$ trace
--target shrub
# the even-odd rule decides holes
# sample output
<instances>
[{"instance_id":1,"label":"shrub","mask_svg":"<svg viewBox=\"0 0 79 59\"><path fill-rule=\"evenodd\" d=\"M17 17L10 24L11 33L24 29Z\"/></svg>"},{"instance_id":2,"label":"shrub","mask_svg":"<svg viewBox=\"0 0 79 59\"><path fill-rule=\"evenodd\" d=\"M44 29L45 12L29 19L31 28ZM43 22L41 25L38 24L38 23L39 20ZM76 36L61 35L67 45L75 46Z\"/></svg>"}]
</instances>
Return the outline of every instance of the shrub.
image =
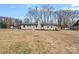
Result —
<instances>
[{"instance_id":1,"label":"shrub","mask_svg":"<svg viewBox=\"0 0 79 59\"><path fill-rule=\"evenodd\" d=\"M7 28L7 24L3 22L0 22L0 28Z\"/></svg>"}]
</instances>

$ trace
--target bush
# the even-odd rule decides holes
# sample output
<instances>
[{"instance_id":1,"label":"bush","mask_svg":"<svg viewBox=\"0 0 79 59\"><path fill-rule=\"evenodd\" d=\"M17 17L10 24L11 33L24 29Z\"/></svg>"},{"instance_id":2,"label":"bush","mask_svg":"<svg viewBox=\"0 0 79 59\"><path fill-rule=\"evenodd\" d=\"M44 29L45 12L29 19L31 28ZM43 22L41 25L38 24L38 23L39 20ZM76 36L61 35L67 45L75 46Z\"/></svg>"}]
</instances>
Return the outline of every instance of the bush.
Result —
<instances>
[{"instance_id":1,"label":"bush","mask_svg":"<svg viewBox=\"0 0 79 59\"><path fill-rule=\"evenodd\" d=\"M3 22L0 22L0 28L7 28L7 24Z\"/></svg>"}]
</instances>

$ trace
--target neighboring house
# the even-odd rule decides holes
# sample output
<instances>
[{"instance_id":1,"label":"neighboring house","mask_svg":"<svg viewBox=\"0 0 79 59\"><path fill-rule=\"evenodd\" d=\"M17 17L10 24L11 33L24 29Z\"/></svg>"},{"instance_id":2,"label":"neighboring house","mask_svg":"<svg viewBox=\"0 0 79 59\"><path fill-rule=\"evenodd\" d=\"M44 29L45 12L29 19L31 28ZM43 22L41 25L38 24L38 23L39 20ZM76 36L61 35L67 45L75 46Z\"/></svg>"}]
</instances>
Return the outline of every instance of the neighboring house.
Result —
<instances>
[{"instance_id":1,"label":"neighboring house","mask_svg":"<svg viewBox=\"0 0 79 59\"><path fill-rule=\"evenodd\" d=\"M70 29L75 30L79 30L79 20L75 23L74 23Z\"/></svg>"},{"instance_id":2,"label":"neighboring house","mask_svg":"<svg viewBox=\"0 0 79 59\"><path fill-rule=\"evenodd\" d=\"M10 25L9 25L9 26L10 29L14 29L18 26Z\"/></svg>"},{"instance_id":3,"label":"neighboring house","mask_svg":"<svg viewBox=\"0 0 79 59\"><path fill-rule=\"evenodd\" d=\"M58 26L54 24L41 24L39 20L38 23L32 23L28 24L30 23L25 24L21 24L21 29L35 29L48 30L58 30Z\"/></svg>"},{"instance_id":4,"label":"neighboring house","mask_svg":"<svg viewBox=\"0 0 79 59\"><path fill-rule=\"evenodd\" d=\"M19 29L20 27L20 25L9 25L9 29Z\"/></svg>"}]
</instances>

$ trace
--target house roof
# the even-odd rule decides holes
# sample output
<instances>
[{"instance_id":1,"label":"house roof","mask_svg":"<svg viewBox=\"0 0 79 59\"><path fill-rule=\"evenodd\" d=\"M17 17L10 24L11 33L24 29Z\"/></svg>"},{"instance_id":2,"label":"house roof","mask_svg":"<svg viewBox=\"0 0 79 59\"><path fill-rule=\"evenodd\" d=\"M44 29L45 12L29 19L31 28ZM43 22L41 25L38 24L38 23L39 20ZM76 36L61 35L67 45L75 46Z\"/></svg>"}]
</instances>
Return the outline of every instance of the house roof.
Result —
<instances>
[{"instance_id":1,"label":"house roof","mask_svg":"<svg viewBox=\"0 0 79 59\"><path fill-rule=\"evenodd\" d=\"M23 25L38 25L38 23L27 23L25 24L20 24ZM53 25L58 26L55 24L47 24L43 23L40 25L47 25L45 26L49 25Z\"/></svg>"},{"instance_id":2,"label":"house roof","mask_svg":"<svg viewBox=\"0 0 79 59\"><path fill-rule=\"evenodd\" d=\"M24 24L20 24L23 25L39 25L36 23L26 23Z\"/></svg>"}]
</instances>

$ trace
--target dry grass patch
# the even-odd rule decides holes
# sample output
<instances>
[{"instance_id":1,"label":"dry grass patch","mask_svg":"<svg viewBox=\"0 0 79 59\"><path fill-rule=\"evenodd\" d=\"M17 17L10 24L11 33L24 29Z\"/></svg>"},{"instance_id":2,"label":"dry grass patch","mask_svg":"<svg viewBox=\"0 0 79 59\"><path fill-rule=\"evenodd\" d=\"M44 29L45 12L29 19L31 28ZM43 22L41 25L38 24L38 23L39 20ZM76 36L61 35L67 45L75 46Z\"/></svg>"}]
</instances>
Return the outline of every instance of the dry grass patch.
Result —
<instances>
[{"instance_id":1,"label":"dry grass patch","mask_svg":"<svg viewBox=\"0 0 79 59\"><path fill-rule=\"evenodd\" d=\"M8 29L0 29L0 53L22 53L22 54L26 53L24 54L29 53L79 53L79 31L64 31L66 30L62 31L43 31L33 30L35 31L29 30L24 30L12 29L14 30L10 29L12 30Z\"/></svg>"}]
</instances>

